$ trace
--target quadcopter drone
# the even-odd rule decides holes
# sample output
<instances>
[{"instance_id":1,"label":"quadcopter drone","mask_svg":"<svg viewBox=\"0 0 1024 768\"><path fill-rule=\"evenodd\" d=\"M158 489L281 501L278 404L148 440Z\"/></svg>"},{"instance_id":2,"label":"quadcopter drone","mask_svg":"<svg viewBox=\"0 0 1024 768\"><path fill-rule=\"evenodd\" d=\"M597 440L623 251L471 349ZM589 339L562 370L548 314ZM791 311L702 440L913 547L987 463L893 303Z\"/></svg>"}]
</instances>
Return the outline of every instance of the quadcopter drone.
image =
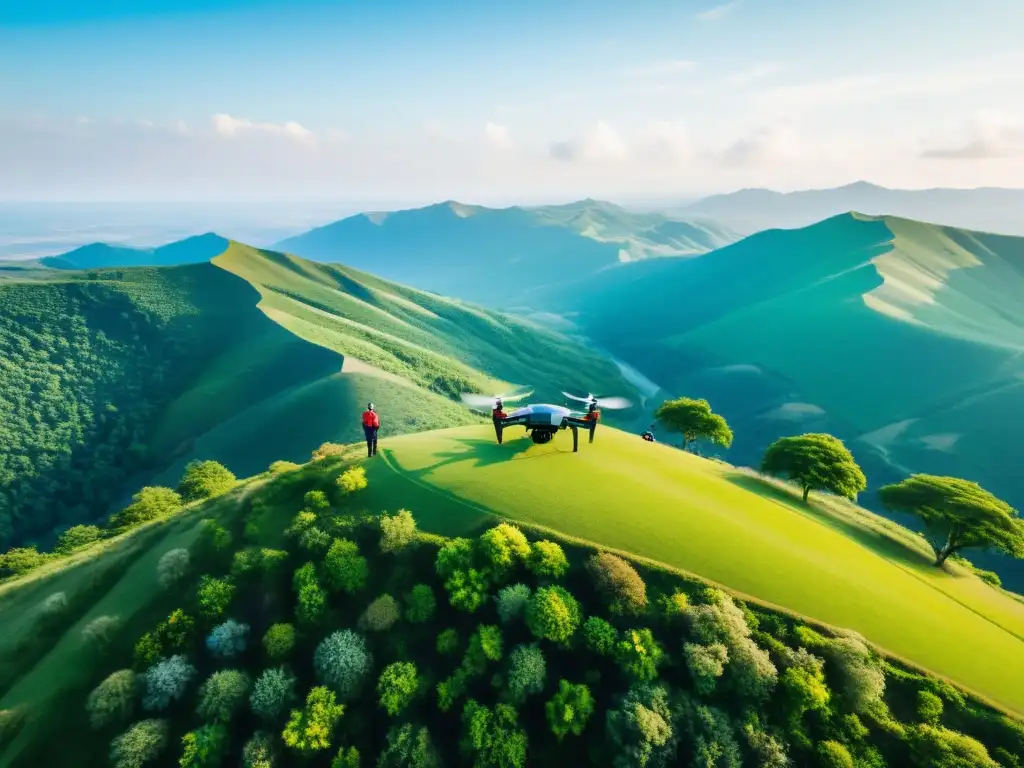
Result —
<instances>
[{"instance_id":1,"label":"quadcopter drone","mask_svg":"<svg viewBox=\"0 0 1024 768\"><path fill-rule=\"evenodd\" d=\"M491 406L498 442L501 443L503 431L510 426L523 425L535 444L544 444L549 442L559 430L569 428L573 436L573 451L578 452L578 429L589 431L589 443L593 442L602 407L612 410L629 408L633 403L621 397L598 397L592 394L582 397L563 392L566 398L587 404L585 411L575 411L571 408L547 403L529 404L511 411L501 419L495 415L503 410L504 403L519 401L532 395L532 390L520 394L491 396L471 394L462 395L463 401L471 406L482 407Z\"/></svg>"}]
</instances>

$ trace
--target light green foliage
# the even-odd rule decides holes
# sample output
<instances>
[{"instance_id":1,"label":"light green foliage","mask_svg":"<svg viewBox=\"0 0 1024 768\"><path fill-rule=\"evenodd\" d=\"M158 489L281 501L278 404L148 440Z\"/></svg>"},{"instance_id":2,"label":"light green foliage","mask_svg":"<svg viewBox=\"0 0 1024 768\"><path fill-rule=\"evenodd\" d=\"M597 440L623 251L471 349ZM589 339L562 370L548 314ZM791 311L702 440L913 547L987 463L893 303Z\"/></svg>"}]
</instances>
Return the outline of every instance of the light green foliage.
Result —
<instances>
[{"instance_id":1,"label":"light green foliage","mask_svg":"<svg viewBox=\"0 0 1024 768\"><path fill-rule=\"evenodd\" d=\"M661 595L658 601L658 605L662 616L668 621L673 621L684 615L689 606L689 600L686 594L676 589L671 595Z\"/></svg>"},{"instance_id":2,"label":"light green foliage","mask_svg":"<svg viewBox=\"0 0 1024 768\"><path fill-rule=\"evenodd\" d=\"M343 496L348 496L365 489L368 484L365 469L361 466L353 466L346 470L337 478L336 483L338 489Z\"/></svg>"},{"instance_id":3,"label":"light green foliage","mask_svg":"<svg viewBox=\"0 0 1024 768\"><path fill-rule=\"evenodd\" d=\"M157 711L165 709L173 702L181 699L190 683L198 672L181 654L159 661L147 670L143 678L144 682L143 707L148 711Z\"/></svg>"},{"instance_id":4,"label":"light green foliage","mask_svg":"<svg viewBox=\"0 0 1024 768\"><path fill-rule=\"evenodd\" d=\"M125 668L111 674L100 683L89 695L86 704L91 726L96 729L103 728L113 725L123 726L133 715L138 684L135 673Z\"/></svg>"},{"instance_id":5,"label":"light green foliage","mask_svg":"<svg viewBox=\"0 0 1024 768\"><path fill-rule=\"evenodd\" d=\"M325 492L321 490L312 490L305 493L303 499L307 508L317 511L329 509L330 502Z\"/></svg>"},{"instance_id":6,"label":"light green foliage","mask_svg":"<svg viewBox=\"0 0 1024 768\"><path fill-rule=\"evenodd\" d=\"M394 662L384 668L378 680L377 689L380 704L389 715L397 716L410 704L420 690L421 682L415 665L408 662Z\"/></svg>"},{"instance_id":7,"label":"light green foliage","mask_svg":"<svg viewBox=\"0 0 1024 768\"><path fill-rule=\"evenodd\" d=\"M206 640L206 645L213 656L220 658L232 658L244 652L248 643L249 625L230 619L215 627Z\"/></svg>"},{"instance_id":8,"label":"light green foliage","mask_svg":"<svg viewBox=\"0 0 1024 768\"><path fill-rule=\"evenodd\" d=\"M759 762L756 764L761 768L789 768L792 764L787 754L785 745L774 736L766 732L759 722L745 722L742 729L750 750ZM884 763L877 768L885 768Z\"/></svg>"},{"instance_id":9,"label":"light green foliage","mask_svg":"<svg viewBox=\"0 0 1024 768\"><path fill-rule=\"evenodd\" d=\"M336 755L332 760L330 768L360 768L361 764L360 752L354 747L341 747Z\"/></svg>"},{"instance_id":10,"label":"light green foliage","mask_svg":"<svg viewBox=\"0 0 1024 768\"><path fill-rule=\"evenodd\" d=\"M822 490L853 500L866 488L866 477L843 442L831 435L818 433L809 433L800 436L779 438L767 448L762 458L761 471L771 475L785 477L798 483L802 489L804 502L811 490Z\"/></svg>"},{"instance_id":11,"label":"light green foliage","mask_svg":"<svg viewBox=\"0 0 1024 768\"><path fill-rule=\"evenodd\" d=\"M578 601L564 588L557 586L539 588L527 604L526 613L526 622L531 631L536 637L558 643L566 643L578 629L582 620L582 612Z\"/></svg>"},{"instance_id":12,"label":"light green foliage","mask_svg":"<svg viewBox=\"0 0 1024 768\"><path fill-rule=\"evenodd\" d=\"M200 579L197 594L197 598L200 608L200 613L206 618L215 619L224 615L235 596L236 588L228 579L220 579L204 574Z\"/></svg>"},{"instance_id":13,"label":"light green foliage","mask_svg":"<svg viewBox=\"0 0 1024 768\"><path fill-rule=\"evenodd\" d=\"M149 667L153 664L161 657L163 650L159 641L154 632L146 632L136 643L133 650L133 662L136 667L140 669Z\"/></svg>"},{"instance_id":14,"label":"light green foliage","mask_svg":"<svg viewBox=\"0 0 1024 768\"><path fill-rule=\"evenodd\" d=\"M359 552L358 545L347 539L334 539L328 551L324 562L326 584L332 590L353 594L365 587L369 576L369 571L367 561Z\"/></svg>"},{"instance_id":15,"label":"light green foliage","mask_svg":"<svg viewBox=\"0 0 1024 768\"><path fill-rule=\"evenodd\" d=\"M336 456L341 456L346 452L347 448L344 444L325 442L312 452L311 457L311 461L318 461L325 458Z\"/></svg>"},{"instance_id":16,"label":"light green foliage","mask_svg":"<svg viewBox=\"0 0 1024 768\"><path fill-rule=\"evenodd\" d=\"M529 570L538 576L559 579L569 571L569 563L561 546L554 542L543 540L533 543L527 563Z\"/></svg>"},{"instance_id":17,"label":"light green foliage","mask_svg":"<svg viewBox=\"0 0 1024 768\"><path fill-rule=\"evenodd\" d=\"M814 649L824 647L830 640L810 627L803 625L798 625L794 630L794 634L799 644L806 648Z\"/></svg>"},{"instance_id":18,"label":"light green foliage","mask_svg":"<svg viewBox=\"0 0 1024 768\"><path fill-rule=\"evenodd\" d=\"M546 703L545 713L552 732L560 742L568 734L581 736L589 719L594 711L595 705L588 686L581 684L573 684L566 680L561 679L557 693Z\"/></svg>"},{"instance_id":19,"label":"light green foliage","mask_svg":"<svg viewBox=\"0 0 1024 768\"><path fill-rule=\"evenodd\" d=\"M358 622L359 628L364 631L381 632L388 630L401 619L401 610L396 600L390 595L384 594L373 601L360 616Z\"/></svg>"},{"instance_id":20,"label":"light green foliage","mask_svg":"<svg viewBox=\"0 0 1024 768\"><path fill-rule=\"evenodd\" d=\"M455 608L471 613L479 609L486 602L488 582L486 574L474 568L456 571L445 581L445 587L449 594L449 602Z\"/></svg>"},{"instance_id":21,"label":"light green foliage","mask_svg":"<svg viewBox=\"0 0 1024 768\"><path fill-rule=\"evenodd\" d=\"M781 698L789 720L792 737L806 747L811 745L805 734L803 719L806 712L816 711L827 715L830 709L831 693L826 683L823 671L824 661L800 648L796 653L792 653L787 667L780 677Z\"/></svg>"},{"instance_id":22,"label":"light green foliage","mask_svg":"<svg viewBox=\"0 0 1024 768\"><path fill-rule=\"evenodd\" d=\"M182 497L176 492L169 488L161 487L146 487L133 495L131 504L123 510L111 516L109 520L109 526L111 530L118 532L132 528L147 522L174 514L181 508L183 501Z\"/></svg>"},{"instance_id":23,"label":"light green foliage","mask_svg":"<svg viewBox=\"0 0 1024 768\"><path fill-rule=\"evenodd\" d=\"M949 556L969 548L991 548L1013 557L1024 558L1024 523L1012 507L973 482L956 478L916 474L896 484L885 486L879 490L879 499L887 509L917 516L924 524L927 539L936 555L936 565L942 565Z\"/></svg>"},{"instance_id":24,"label":"light green foliage","mask_svg":"<svg viewBox=\"0 0 1024 768\"><path fill-rule=\"evenodd\" d=\"M277 755L272 735L265 731L256 731L246 742L242 751L242 768L273 768Z\"/></svg>"},{"instance_id":25,"label":"light green foliage","mask_svg":"<svg viewBox=\"0 0 1024 768\"><path fill-rule=\"evenodd\" d=\"M332 539L330 535L318 527L314 526L302 531L299 537L299 545L301 549L314 556L320 555L328 550L332 543Z\"/></svg>"},{"instance_id":26,"label":"light green foliage","mask_svg":"<svg viewBox=\"0 0 1024 768\"><path fill-rule=\"evenodd\" d=\"M220 670L212 674L200 688L197 713L204 721L227 722L242 708L250 694L251 680L247 674L239 670Z\"/></svg>"},{"instance_id":27,"label":"light green foliage","mask_svg":"<svg viewBox=\"0 0 1024 768\"><path fill-rule=\"evenodd\" d=\"M530 588L524 584L516 584L502 588L496 597L498 614L503 623L508 623L523 615L531 594Z\"/></svg>"},{"instance_id":28,"label":"light green foliage","mask_svg":"<svg viewBox=\"0 0 1024 768\"><path fill-rule=\"evenodd\" d=\"M465 538L456 538L445 541L438 552L435 563L436 572L440 578L446 579L452 576L456 571L470 569L473 564L473 542Z\"/></svg>"},{"instance_id":29,"label":"light green foliage","mask_svg":"<svg viewBox=\"0 0 1024 768\"><path fill-rule=\"evenodd\" d=\"M314 656L314 665L319 680L333 689L345 700L354 697L359 691L372 666L373 660L362 637L350 629L332 633L317 646Z\"/></svg>"},{"instance_id":30,"label":"light green foliage","mask_svg":"<svg viewBox=\"0 0 1024 768\"><path fill-rule=\"evenodd\" d=\"M588 649L601 656L610 656L614 654L618 639L618 632L611 624L604 619L596 616L591 616L583 623L583 634Z\"/></svg>"},{"instance_id":31,"label":"light green foliage","mask_svg":"<svg viewBox=\"0 0 1024 768\"><path fill-rule=\"evenodd\" d=\"M394 515L383 514L380 519L381 536L380 541L381 552L394 553L403 550L413 542L416 531L416 523L411 513L407 510L401 509Z\"/></svg>"},{"instance_id":32,"label":"light green foliage","mask_svg":"<svg viewBox=\"0 0 1024 768\"><path fill-rule=\"evenodd\" d=\"M502 652L503 646L501 632L499 627L494 625L483 625L478 628L477 634L474 636L479 639L479 644L480 650L484 657L491 661L499 661L502 657Z\"/></svg>"},{"instance_id":33,"label":"light green foliage","mask_svg":"<svg viewBox=\"0 0 1024 768\"><path fill-rule=\"evenodd\" d=\"M136 723L111 742L110 761L114 768L140 768L154 762L167 745L169 728L166 720L148 719Z\"/></svg>"},{"instance_id":34,"label":"light green foliage","mask_svg":"<svg viewBox=\"0 0 1024 768\"><path fill-rule=\"evenodd\" d=\"M236 483L235 475L221 464L215 461L192 461L186 466L184 474L177 490L183 499L187 502L216 497L232 489Z\"/></svg>"},{"instance_id":35,"label":"light green foliage","mask_svg":"<svg viewBox=\"0 0 1024 768\"><path fill-rule=\"evenodd\" d=\"M258 570L261 562L261 551L258 547L250 546L237 551L233 555L230 573L233 578L238 579L245 577L254 573Z\"/></svg>"},{"instance_id":36,"label":"light green foliage","mask_svg":"<svg viewBox=\"0 0 1024 768\"><path fill-rule=\"evenodd\" d=\"M228 730L223 724L206 724L198 729L185 734L182 739L183 752L178 764L182 768L214 768L220 765L227 751L228 743Z\"/></svg>"},{"instance_id":37,"label":"light green foliage","mask_svg":"<svg viewBox=\"0 0 1024 768\"><path fill-rule=\"evenodd\" d=\"M293 625L288 623L277 623L269 627L263 638L263 645L268 657L275 660L284 658L290 654L295 644L295 630Z\"/></svg>"},{"instance_id":38,"label":"light green foliage","mask_svg":"<svg viewBox=\"0 0 1024 768\"><path fill-rule=\"evenodd\" d=\"M60 535L54 548L55 553L65 555L90 544L102 538L103 533L101 529L94 525L76 525L66 530Z\"/></svg>"},{"instance_id":39,"label":"light green foliage","mask_svg":"<svg viewBox=\"0 0 1024 768\"><path fill-rule=\"evenodd\" d=\"M833 686L847 708L856 713L866 712L874 702L881 700L885 689L885 675L880 662L872 653L862 638L853 633L830 640L819 651L828 664L828 674L836 676L838 684Z\"/></svg>"},{"instance_id":40,"label":"light green foliage","mask_svg":"<svg viewBox=\"0 0 1024 768\"><path fill-rule=\"evenodd\" d=\"M601 552L592 556L587 562L587 567L598 588L605 596L613 613L627 615L639 615L646 610L648 603L645 583L632 565L616 555L606 552Z\"/></svg>"},{"instance_id":41,"label":"light green foliage","mask_svg":"<svg viewBox=\"0 0 1024 768\"><path fill-rule=\"evenodd\" d=\"M295 699L296 677L283 668L266 669L255 682L249 700L250 706L254 714L267 721L274 721L284 714L292 705Z\"/></svg>"},{"instance_id":42,"label":"light green foliage","mask_svg":"<svg viewBox=\"0 0 1024 768\"><path fill-rule=\"evenodd\" d=\"M157 576L160 586L165 589L169 589L187 574L190 566L190 556L188 550L184 548L175 548L162 555L157 565Z\"/></svg>"},{"instance_id":43,"label":"light green foliage","mask_svg":"<svg viewBox=\"0 0 1024 768\"><path fill-rule=\"evenodd\" d=\"M841 743L831 740L827 740L818 744L817 751L818 764L823 768L854 768L855 764L852 757L846 747Z\"/></svg>"},{"instance_id":44,"label":"light green foliage","mask_svg":"<svg viewBox=\"0 0 1024 768\"><path fill-rule=\"evenodd\" d=\"M123 623L119 617L106 615L97 617L90 621L81 631L82 642L100 651L104 651L108 646Z\"/></svg>"},{"instance_id":45,"label":"light green foliage","mask_svg":"<svg viewBox=\"0 0 1024 768\"><path fill-rule=\"evenodd\" d=\"M461 744L462 751L477 766L491 766L505 768L522 768L526 765L527 749L527 735L519 725L515 709L506 704L497 704L493 710L471 699L465 705L462 717L464 734Z\"/></svg>"},{"instance_id":46,"label":"light green foliage","mask_svg":"<svg viewBox=\"0 0 1024 768\"><path fill-rule=\"evenodd\" d=\"M25 547L19 547L13 548L0 555L0 578L23 575L41 566L50 559L50 555L38 552L36 545Z\"/></svg>"},{"instance_id":47,"label":"light green foliage","mask_svg":"<svg viewBox=\"0 0 1024 768\"><path fill-rule=\"evenodd\" d=\"M721 415L713 413L707 400L683 397L678 399L666 401L656 409L654 416L669 432L681 434L683 438L683 449L688 450L696 440L703 440L728 448L732 444L733 434L726 421Z\"/></svg>"},{"instance_id":48,"label":"light green foliage","mask_svg":"<svg viewBox=\"0 0 1024 768\"><path fill-rule=\"evenodd\" d=\"M436 650L439 654L444 656L454 654L458 648L458 635L455 629L450 628L444 630L438 634L436 642Z\"/></svg>"},{"instance_id":49,"label":"light green foliage","mask_svg":"<svg viewBox=\"0 0 1024 768\"><path fill-rule=\"evenodd\" d=\"M292 710L289 721L282 734L283 741L286 746L304 755L311 755L330 748L336 725L344 711L344 706L336 702L334 692L322 686L312 688L308 693L304 710Z\"/></svg>"},{"instance_id":50,"label":"light green foliage","mask_svg":"<svg viewBox=\"0 0 1024 768\"><path fill-rule=\"evenodd\" d=\"M311 528L315 527L318 521L318 517L316 512L310 509L303 509L295 515L287 531L289 535L298 536Z\"/></svg>"},{"instance_id":51,"label":"light green foliage","mask_svg":"<svg viewBox=\"0 0 1024 768\"><path fill-rule=\"evenodd\" d=\"M293 588L297 595L298 605L296 609L297 619L306 624L316 624L322 617L326 608L326 596L317 579L315 564L308 562L296 569L293 575Z\"/></svg>"},{"instance_id":52,"label":"light green foliage","mask_svg":"<svg viewBox=\"0 0 1024 768\"><path fill-rule=\"evenodd\" d=\"M675 756L678 738L672 725L673 719L666 690L663 686L641 685L631 687L625 696L619 699L616 706L606 712L606 731L616 752L612 758L612 764L617 768L643 768L647 766L668 765Z\"/></svg>"},{"instance_id":53,"label":"light green foliage","mask_svg":"<svg viewBox=\"0 0 1024 768\"><path fill-rule=\"evenodd\" d=\"M186 649L192 639L195 629L195 620L181 609L176 609L162 622L158 625L155 631L155 636L163 652Z\"/></svg>"},{"instance_id":54,"label":"light green foliage","mask_svg":"<svg viewBox=\"0 0 1024 768\"><path fill-rule=\"evenodd\" d=\"M436 599L432 590L427 584L416 584L406 598L405 619L413 624L424 623L430 620L436 611Z\"/></svg>"},{"instance_id":55,"label":"light green foliage","mask_svg":"<svg viewBox=\"0 0 1024 768\"><path fill-rule=\"evenodd\" d=\"M536 645L519 645L510 652L508 663L507 686L513 702L521 703L530 695L541 693L547 676L547 666L542 650Z\"/></svg>"},{"instance_id":56,"label":"light green foliage","mask_svg":"<svg viewBox=\"0 0 1024 768\"><path fill-rule=\"evenodd\" d=\"M273 475L279 475L301 469L301 465L290 461L279 460L271 463L268 468L269 473Z\"/></svg>"},{"instance_id":57,"label":"light green foliage","mask_svg":"<svg viewBox=\"0 0 1024 768\"><path fill-rule=\"evenodd\" d=\"M693 680L695 691L706 696L714 691L717 681L723 674L728 658L728 651L725 645L718 643L706 645L686 643L683 649L687 667Z\"/></svg>"},{"instance_id":58,"label":"light green foliage","mask_svg":"<svg viewBox=\"0 0 1024 768\"><path fill-rule=\"evenodd\" d=\"M616 647L616 659L625 671L634 679L639 682L647 682L655 680L658 675L657 669L664 657L664 652L653 636L650 629L645 628L638 630L632 629L625 632Z\"/></svg>"},{"instance_id":59,"label":"light green foliage","mask_svg":"<svg viewBox=\"0 0 1024 768\"><path fill-rule=\"evenodd\" d=\"M200 522L198 535L193 545L193 550L200 559L215 557L228 551L232 545L233 538L230 532L216 520L209 518L205 518Z\"/></svg>"},{"instance_id":60,"label":"light green foliage","mask_svg":"<svg viewBox=\"0 0 1024 768\"><path fill-rule=\"evenodd\" d=\"M910 748L913 764L919 768L998 768L998 764L992 759L984 745L967 735L939 726L924 724L908 730L907 738Z\"/></svg>"},{"instance_id":61,"label":"light green foliage","mask_svg":"<svg viewBox=\"0 0 1024 768\"><path fill-rule=\"evenodd\" d=\"M922 722L930 724L937 724L940 720L943 713L943 704L941 699L930 691L924 690L920 690L917 694L917 710L918 716Z\"/></svg>"},{"instance_id":62,"label":"light green foliage","mask_svg":"<svg viewBox=\"0 0 1024 768\"><path fill-rule=\"evenodd\" d=\"M511 569L514 565L526 561L530 554L530 545L525 536L518 527L506 523L502 523L482 533L479 539L480 552L488 565L496 573L502 573Z\"/></svg>"},{"instance_id":63,"label":"light green foliage","mask_svg":"<svg viewBox=\"0 0 1024 768\"><path fill-rule=\"evenodd\" d=\"M401 726L394 726L388 731L386 747L378 758L377 768L440 768L441 761L427 727L417 727L407 723Z\"/></svg>"},{"instance_id":64,"label":"light green foliage","mask_svg":"<svg viewBox=\"0 0 1024 768\"><path fill-rule=\"evenodd\" d=\"M265 579L272 580L281 572L288 558L288 552L283 550L267 548L260 549L259 564L259 569Z\"/></svg>"}]
</instances>

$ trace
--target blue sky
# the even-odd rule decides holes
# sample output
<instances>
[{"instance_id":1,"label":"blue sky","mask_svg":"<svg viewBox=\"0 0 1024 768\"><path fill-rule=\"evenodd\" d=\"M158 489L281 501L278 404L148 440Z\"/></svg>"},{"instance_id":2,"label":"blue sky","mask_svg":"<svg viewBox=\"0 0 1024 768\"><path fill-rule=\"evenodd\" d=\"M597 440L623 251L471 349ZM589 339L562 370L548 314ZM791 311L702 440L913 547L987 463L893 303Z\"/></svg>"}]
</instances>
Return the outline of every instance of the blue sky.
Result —
<instances>
[{"instance_id":1,"label":"blue sky","mask_svg":"<svg viewBox=\"0 0 1024 768\"><path fill-rule=\"evenodd\" d=\"M1024 4L1011 0L867 0L835 3L818 0L566 2L290 2L239 0L128 0L110 3L0 0L0 193L1 199L461 199L483 202L558 200L590 195L618 199L668 199L755 185L786 189L846 183L860 178L904 187L1010 185L1024 176Z\"/></svg>"}]
</instances>

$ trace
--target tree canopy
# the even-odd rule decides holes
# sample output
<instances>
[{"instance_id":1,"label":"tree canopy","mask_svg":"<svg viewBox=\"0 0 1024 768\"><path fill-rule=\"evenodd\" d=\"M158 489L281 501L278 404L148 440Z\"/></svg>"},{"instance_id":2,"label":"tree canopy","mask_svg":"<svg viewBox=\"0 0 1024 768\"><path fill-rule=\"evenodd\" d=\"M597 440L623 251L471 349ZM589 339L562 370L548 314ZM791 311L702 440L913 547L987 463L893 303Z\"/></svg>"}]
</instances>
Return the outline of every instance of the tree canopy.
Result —
<instances>
[{"instance_id":1,"label":"tree canopy","mask_svg":"<svg viewBox=\"0 0 1024 768\"><path fill-rule=\"evenodd\" d=\"M935 565L942 565L950 555L967 548L992 548L1017 558L1024 558L1024 525L1014 508L973 482L956 478L918 474L879 489L879 499L887 509L914 515L923 521L926 537L936 556Z\"/></svg>"},{"instance_id":2,"label":"tree canopy","mask_svg":"<svg viewBox=\"0 0 1024 768\"><path fill-rule=\"evenodd\" d=\"M683 434L683 449L687 450L696 440L705 440L726 448L732 446L733 434L725 419L721 415L713 413L707 400L684 397L664 402L655 412L654 417L670 432Z\"/></svg>"},{"instance_id":3,"label":"tree canopy","mask_svg":"<svg viewBox=\"0 0 1024 768\"><path fill-rule=\"evenodd\" d=\"M800 484L803 492L803 501L807 500L810 490L824 490L852 500L868 486L865 475L841 440L829 434L810 433L798 436L779 438L767 448L762 458L761 471L771 475L785 477Z\"/></svg>"}]
</instances>

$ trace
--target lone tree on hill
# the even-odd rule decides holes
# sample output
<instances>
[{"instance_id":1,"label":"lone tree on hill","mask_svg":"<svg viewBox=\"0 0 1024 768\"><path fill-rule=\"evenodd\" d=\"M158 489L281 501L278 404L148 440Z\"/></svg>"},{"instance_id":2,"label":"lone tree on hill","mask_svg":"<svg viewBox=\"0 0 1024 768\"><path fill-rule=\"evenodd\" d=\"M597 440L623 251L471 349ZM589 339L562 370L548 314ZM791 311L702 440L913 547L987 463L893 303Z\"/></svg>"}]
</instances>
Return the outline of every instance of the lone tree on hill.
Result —
<instances>
[{"instance_id":1,"label":"lone tree on hill","mask_svg":"<svg viewBox=\"0 0 1024 768\"><path fill-rule=\"evenodd\" d=\"M779 438L767 448L762 458L761 471L774 476L782 476L799 483L803 492L803 501L807 501L810 490L824 490L854 500L859 493L867 487L866 477L843 442L829 434L810 433L798 436Z\"/></svg>"},{"instance_id":2,"label":"lone tree on hill","mask_svg":"<svg viewBox=\"0 0 1024 768\"><path fill-rule=\"evenodd\" d=\"M683 437L682 448L687 451L696 440L703 439L726 448L730 447L733 439L733 434L726 421L721 415L713 413L707 400L684 398L666 401L654 412L655 419L663 424L669 432L681 433Z\"/></svg>"},{"instance_id":3,"label":"lone tree on hill","mask_svg":"<svg viewBox=\"0 0 1024 768\"><path fill-rule=\"evenodd\" d=\"M992 548L1017 558L1024 558L1024 521L1020 520L1016 510L973 482L956 478L918 474L879 489L879 499L888 510L913 514L923 521L927 539L936 556L935 566L941 566L950 555L967 548Z\"/></svg>"}]
</instances>

